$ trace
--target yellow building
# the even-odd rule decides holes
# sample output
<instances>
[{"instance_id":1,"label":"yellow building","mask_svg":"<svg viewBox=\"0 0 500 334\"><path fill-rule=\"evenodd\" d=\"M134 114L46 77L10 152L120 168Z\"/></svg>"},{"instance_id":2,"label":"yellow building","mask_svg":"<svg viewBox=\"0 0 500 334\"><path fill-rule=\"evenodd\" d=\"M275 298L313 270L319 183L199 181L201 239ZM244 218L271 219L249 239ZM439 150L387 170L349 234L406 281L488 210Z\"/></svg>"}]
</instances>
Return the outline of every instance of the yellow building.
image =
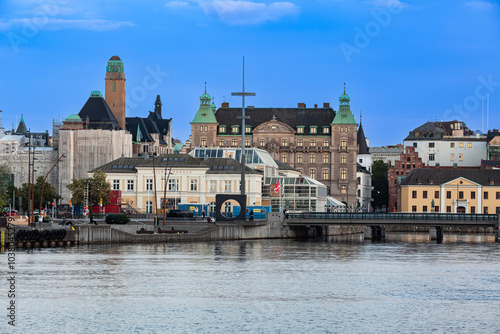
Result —
<instances>
[{"instance_id":1,"label":"yellow building","mask_svg":"<svg viewBox=\"0 0 500 334\"><path fill-rule=\"evenodd\" d=\"M139 212L152 213L156 209L162 209L164 205L168 209L177 208L179 204L187 204L194 203L210 205L210 212L215 210L215 194L227 193L240 194L239 186L241 174L241 164L233 159L222 158L206 159L195 158L186 154L168 154L155 157L153 162L153 157L120 158L97 168L106 173L111 189L121 191L122 203L127 203L129 207ZM250 168L246 167L246 183L247 205L261 205L263 174Z\"/></svg>"},{"instance_id":2,"label":"yellow building","mask_svg":"<svg viewBox=\"0 0 500 334\"><path fill-rule=\"evenodd\" d=\"M409 173L399 186L397 207L399 212L427 212L450 213L487 214L500 213L500 170L468 169L416 169Z\"/></svg>"}]
</instances>

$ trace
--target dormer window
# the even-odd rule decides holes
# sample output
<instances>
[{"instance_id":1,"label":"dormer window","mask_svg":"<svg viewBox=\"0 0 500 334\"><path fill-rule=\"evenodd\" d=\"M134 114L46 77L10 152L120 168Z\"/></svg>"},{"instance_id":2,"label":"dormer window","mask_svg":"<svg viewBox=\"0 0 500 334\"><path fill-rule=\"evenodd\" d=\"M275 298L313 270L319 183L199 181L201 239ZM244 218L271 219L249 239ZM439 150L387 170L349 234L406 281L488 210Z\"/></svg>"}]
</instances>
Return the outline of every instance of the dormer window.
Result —
<instances>
[{"instance_id":1,"label":"dormer window","mask_svg":"<svg viewBox=\"0 0 500 334\"><path fill-rule=\"evenodd\" d=\"M329 134L330 132L330 127L326 126L324 126L323 129L323 134Z\"/></svg>"},{"instance_id":2,"label":"dormer window","mask_svg":"<svg viewBox=\"0 0 500 334\"><path fill-rule=\"evenodd\" d=\"M304 126L297 126L297 134L303 134L304 132Z\"/></svg>"},{"instance_id":3,"label":"dormer window","mask_svg":"<svg viewBox=\"0 0 500 334\"><path fill-rule=\"evenodd\" d=\"M245 133L249 134L252 133L252 127L250 126L246 126L245 129Z\"/></svg>"},{"instance_id":4,"label":"dormer window","mask_svg":"<svg viewBox=\"0 0 500 334\"><path fill-rule=\"evenodd\" d=\"M233 134L237 134L239 131L239 126L237 125L233 125L231 129L231 131Z\"/></svg>"},{"instance_id":5,"label":"dormer window","mask_svg":"<svg viewBox=\"0 0 500 334\"><path fill-rule=\"evenodd\" d=\"M310 126L310 134L317 134L317 126Z\"/></svg>"},{"instance_id":6,"label":"dormer window","mask_svg":"<svg viewBox=\"0 0 500 334\"><path fill-rule=\"evenodd\" d=\"M226 126L224 125L220 125L219 128L219 133L226 133Z\"/></svg>"}]
</instances>

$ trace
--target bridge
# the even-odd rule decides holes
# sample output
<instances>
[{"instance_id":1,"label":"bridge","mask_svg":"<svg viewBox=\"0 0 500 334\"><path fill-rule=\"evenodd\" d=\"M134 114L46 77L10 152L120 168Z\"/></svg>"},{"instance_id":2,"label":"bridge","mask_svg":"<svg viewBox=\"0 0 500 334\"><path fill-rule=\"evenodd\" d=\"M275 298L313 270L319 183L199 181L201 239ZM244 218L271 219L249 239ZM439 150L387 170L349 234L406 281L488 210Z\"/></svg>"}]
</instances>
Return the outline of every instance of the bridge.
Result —
<instances>
[{"instance_id":1,"label":"bridge","mask_svg":"<svg viewBox=\"0 0 500 334\"><path fill-rule=\"evenodd\" d=\"M306 212L302 213L290 213L284 223L291 227L336 226L366 226L371 227L371 234L372 238L379 238L385 236L385 227L392 226L419 226L430 227L431 238L433 237L439 241L443 239L443 227L492 227L495 231L495 239L498 243L500 235L500 214L462 214L440 213L349 213L327 212Z\"/></svg>"}]
</instances>

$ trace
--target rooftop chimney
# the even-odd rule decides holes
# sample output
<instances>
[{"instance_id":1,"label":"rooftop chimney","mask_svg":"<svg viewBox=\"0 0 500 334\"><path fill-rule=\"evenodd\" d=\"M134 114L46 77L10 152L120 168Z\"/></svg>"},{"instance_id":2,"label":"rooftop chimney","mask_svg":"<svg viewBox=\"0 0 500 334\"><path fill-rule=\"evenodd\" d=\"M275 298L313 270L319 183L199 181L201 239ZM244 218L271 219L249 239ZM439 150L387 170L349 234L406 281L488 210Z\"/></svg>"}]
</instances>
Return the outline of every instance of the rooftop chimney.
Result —
<instances>
[{"instance_id":1,"label":"rooftop chimney","mask_svg":"<svg viewBox=\"0 0 500 334\"><path fill-rule=\"evenodd\" d=\"M318 104L314 104L314 108L317 108L318 106Z\"/></svg>"},{"instance_id":2,"label":"rooftop chimney","mask_svg":"<svg viewBox=\"0 0 500 334\"><path fill-rule=\"evenodd\" d=\"M229 102L223 102L221 106L223 108L229 108Z\"/></svg>"},{"instance_id":3,"label":"rooftop chimney","mask_svg":"<svg viewBox=\"0 0 500 334\"><path fill-rule=\"evenodd\" d=\"M306 108L306 104L304 103L298 103L298 108Z\"/></svg>"},{"instance_id":4,"label":"rooftop chimney","mask_svg":"<svg viewBox=\"0 0 500 334\"><path fill-rule=\"evenodd\" d=\"M323 108L330 108L330 104L328 103L323 103Z\"/></svg>"}]
</instances>

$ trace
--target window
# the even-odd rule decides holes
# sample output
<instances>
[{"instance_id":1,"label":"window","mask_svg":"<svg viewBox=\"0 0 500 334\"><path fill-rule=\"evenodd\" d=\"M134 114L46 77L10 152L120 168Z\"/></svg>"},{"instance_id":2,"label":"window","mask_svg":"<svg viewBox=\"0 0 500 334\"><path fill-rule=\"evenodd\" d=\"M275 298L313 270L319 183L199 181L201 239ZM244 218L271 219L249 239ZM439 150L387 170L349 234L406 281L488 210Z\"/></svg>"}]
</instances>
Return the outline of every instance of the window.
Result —
<instances>
[{"instance_id":1,"label":"window","mask_svg":"<svg viewBox=\"0 0 500 334\"><path fill-rule=\"evenodd\" d=\"M247 134L252 132L251 126L246 126L245 129L245 133L247 133Z\"/></svg>"},{"instance_id":2,"label":"window","mask_svg":"<svg viewBox=\"0 0 500 334\"><path fill-rule=\"evenodd\" d=\"M500 214L500 207L496 207L496 214Z\"/></svg>"},{"instance_id":3,"label":"window","mask_svg":"<svg viewBox=\"0 0 500 334\"><path fill-rule=\"evenodd\" d=\"M431 142L429 144L429 148L434 148L435 147L435 143Z\"/></svg>"},{"instance_id":4,"label":"window","mask_svg":"<svg viewBox=\"0 0 500 334\"><path fill-rule=\"evenodd\" d=\"M210 183L209 188L211 193L212 192L217 192L217 181L215 180L211 180Z\"/></svg>"},{"instance_id":5,"label":"window","mask_svg":"<svg viewBox=\"0 0 500 334\"><path fill-rule=\"evenodd\" d=\"M322 160L324 164L330 163L329 162L329 158L328 154L323 154L323 156Z\"/></svg>"},{"instance_id":6,"label":"window","mask_svg":"<svg viewBox=\"0 0 500 334\"><path fill-rule=\"evenodd\" d=\"M449 213L451 213L451 206L447 206L446 208L446 212Z\"/></svg>"},{"instance_id":7,"label":"window","mask_svg":"<svg viewBox=\"0 0 500 334\"><path fill-rule=\"evenodd\" d=\"M463 191L459 191L459 199L463 199L464 197L464 192Z\"/></svg>"},{"instance_id":8,"label":"window","mask_svg":"<svg viewBox=\"0 0 500 334\"><path fill-rule=\"evenodd\" d=\"M323 144L324 147L328 147L330 143L329 140L325 140L324 139Z\"/></svg>"},{"instance_id":9,"label":"window","mask_svg":"<svg viewBox=\"0 0 500 334\"><path fill-rule=\"evenodd\" d=\"M484 206L486 207L483 207L483 214L488 214L488 207Z\"/></svg>"},{"instance_id":10,"label":"window","mask_svg":"<svg viewBox=\"0 0 500 334\"><path fill-rule=\"evenodd\" d=\"M134 190L134 180L127 180L127 190L132 191Z\"/></svg>"},{"instance_id":11,"label":"window","mask_svg":"<svg viewBox=\"0 0 500 334\"><path fill-rule=\"evenodd\" d=\"M324 180L328 180L329 178L329 170L327 169L323 169L322 174L323 172L323 178Z\"/></svg>"},{"instance_id":12,"label":"window","mask_svg":"<svg viewBox=\"0 0 500 334\"><path fill-rule=\"evenodd\" d=\"M316 179L316 175L314 174L316 174L316 170L314 169L310 169L310 176L312 179Z\"/></svg>"},{"instance_id":13,"label":"window","mask_svg":"<svg viewBox=\"0 0 500 334\"><path fill-rule=\"evenodd\" d=\"M476 197L476 195L475 191L472 191L471 194L471 199L475 199Z\"/></svg>"},{"instance_id":14,"label":"window","mask_svg":"<svg viewBox=\"0 0 500 334\"><path fill-rule=\"evenodd\" d=\"M439 212L439 206L435 206L434 208L434 212Z\"/></svg>"},{"instance_id":15,"label":"window","mask_svg":"<svg viewBox=\"0 0 500 334\"><path fill-rule=\"evenodd\" d=\"M467 147L470 148L472 148L472 143L467 143Z\"/></svg>"},{"instance_id":16,"label":"window","mask_svg":"<svg viewBox=\"0 0 500 334\"><path fill-rule=\"evenodd\" d=\"M232 139L232 146L238 146L238 140L236 139Z\"/></svg>"},{"instance_id":17,"label":"window","mask_svg":"<svg viewBox=\"0 0 500 334\"><path fill-rule=\"evenodd\" d=\"M342 138L341 141L341 147L347 147L347 140L346 138Z\"/></svg>"},{"instance_id":18,"label":"window","mask_svg":"<svg viewBox=\"0 0 500 334\"><path fill-rule=\"evenodd\" d=\"M219 146L225 146L225 140L223 139L219 139L218 144L219 142Z\"/></svg>"},{"instance_id":19,"label":"window","mask_svg":"<svg viewBox=\"0 0 500 334\"><path fill-rule=\"evenodd\" d=\"M413 147L417 148L415 147L417 147L417 143L415 141L413 144Z\"/></svg>"},{"instance_id":20,"label":"window","mask_svg":"<svg viewBox=\"0 0 500 334\"><path fill-rule=\"evenodd\" d=\"M284 146L288 146L288 140L286 139L282 139L281 141L281 145Z\"/></svg>"},{"instance_id":21,"label":"window","mask_svg":"<svg viewBox=\"0 0 500 334\"><path fill-rule=\"evenodd\" d=\"M463 154L459 154L459 161L463 161Z\"/></svg>"},{"instance_id":22,"label":"window","mask_svg":"<svg viewBox=\"0 0 500 334\"><path fill-rule=\"evenodd\" d=\"M347 169L341 169L341 180L346 180L347 178Z\"/></svg>"},{"instance_id":23,"label":"window","mask_svg":"<svg viewBox=\"0 0 500 334\"><path fill-rule=\"evenodd\" d=\"M190 179L190 191L197 192L198 186L198 180L196 179Z\"/></svg>"},{"instance_id":24,"label":"window","mask_svg":"<svg viewBox=\"0 0 500 334\"><path fill-rule=\"evenodd\" d=\"M310 142L310 146L313 147L317 146L316 145L316 140L311 140Z\"/></svg>"},{"instance_id":25,"label":"window","mask_svg":"<svg viewBox=\"0 0 500 334\"><path fill-rule=\"evenodd\" d=\"M451 199L451 191L447 191L446 193L446 197L447 199Z\"/></svg>"},{"instance_id":26,"label":"window","mask_svg":"<svg viewBox=\"0 0 500 334\"><path fill-rule=\"evenodd\" d=\"M206 146L207 144L207 140L204 136L202 139L201 137L201 146Z\"/></svg>"},{"instance_id":27,"label":"window","mask_svg":"<svg viewBox=\"0 0 500 334\"><path fill-rule=\"evenodd\" d=\"M179 189L179 183L177 179L170 179L169 178L167 187L168 191L178 191Z\"/></svg>"},{"instance_id":28,"label":"window","mask_svg":"<svg viewBox=\"0 0 500 334\"><path fill-rule=\"evenodd\" d=\"M260 146L265 146L266 144L266 140L264 139L260 139L259 142Z\"/></svg>"},{"instance_id":29,"label":"window","mask_svg":"<svg viewBox=\"0 0 500 334\"><path fill-rule=\"evenodd\" d=\"M113 190L120 190L120 180L113 180Z\"/></svg>"},{"instance_id":30,"label":"window","mask_svg":"<svg viewBox=\"0 0 500 334\"><path fill-rule=\"evenodd\" d=\"M427 206L423 206L423 212L427 212Z\"/></svg>"},{"instance_id":31,"label":"window","mask_svg":"<svg viewBox=\"0 0 500 334\"><path fill-rule=\"evenodd\" d=\"M298 126L297 129L297 133L299 134L303 134L304 132L304 126Z\"/></svg>"},{"instance_id":32,"label":"window","mask_svg":"<svg viewBox=\"0 0 500 334\"><path fill-rule=\"evenodd\" d=\"M429 154L429 161L435 161L435 154Z\"/></svg>"},{"instance_id":33,"label":"window","mask_svg":"<svg viewBox=\"0 0 500 334\"><path fill-rule=\"evenodd\" d=\"M417 191L412 191L412 198L417 198Z\"/></svg>"},{"instance_id":34,"label":"window","mask_svg":"<svg viewBox=\"0 0 500 334\"><path fill-rule=\"evenodd\" d=\"M219 133L226 133L226 127L225 125L221 125L220 127L219 125Z\"/></svg>"},{"instance_id":35,"label":"window","mask_svg":"<svg viewBox=\"0 0 500 334\"><path fill-rule=\"evenodd\" d=\"M316 134L317 132L317 127L315 126L311 126L310 129L310 133L312 134Z\"/></svg>"},{"instance_id":36,"label":"window","mask_svg":"<svg viewBox=\"0 0 500 334\"><path fill-rule=\"evenodd\" d=\"M460 142L459 144L459 148L463 148L464 147L463 142Z\"/></svg>"},{"instance_id":37,"label":"window","mask_svg":"<svg viewBox=\"0 0 500 334\"><path fill-rule=\"evenodd\" d=\"M347 188L347 186L345 185L341 185L340 190L341 194L346 194Z\"/></svg>"},{"instance_id":38,"label":"window","mask_svg":"<svg viewBox=\"0 0 500 334\"><path fill-rule=\"evenodd\" d=\"M288 158L287 160L288 156L287 154L282 154L281 157L281 161L284 163L288 163Z\"/></svg>"},{"instance_id":39,"label":"window","mask_svg":"<svg viewBox=\"0 0 500 334\"><path fill-rule=\"evenodd\" d=\"M450 161L454 161L455 158L453 153L451 154L450 155Z\"/></svg>"},{"instance_id":40,"label":"window","mask_svg":"<svg viewBox=\"0 0 500 334\"><path fill-rule=\"evenodd\" d=\"M323 127L323 134L329 134L330 132L330 128L328 127Z\"/></svg>"},{"instance_id":41,"label":"window","mask_svg":"<svg viewBox=\"0 0 500 334\"><path fill-rule=\"evenodd\" d=\"M488 192L484 192L483 194L483 198L486 199L488 199Z\"/></svg>"},{"instance_id":42,"label":"window","mask_svg":"<svg viewBox=\"0 0 500 334\"><path fill-rule=\"evenodd\" d=\"M416 212L417 211L417 207L418 206L414 205L412 207L412 212Z\"/></svg>"},{"instance_id":43,"label":"window","mask_svg":"<svg viewBox=\"0 0 500 334\"><path fill-rule=\"evenodd\" d=\"M341 163L343 164L347 163L347 156L346 154L342 154L341 157Z\"/></svg>"},{"instance_id":44,"label":"window","mask_svg":"<svg viewBox=\"0 0 500 334\"><path fill-rule=\"evenodd\" d=\"M316 163L316 156L315 154L311 154L310 157L310 163L312 164Z\"/></svg>"},{"instance_id":45,"label":"window","mask_svg":"<svg viewBox=\"0 0 500 334\"><path fill-rule=\"evenodd\" d=\"M423 198L426 199L428 194L427 191L423 191Z\"/></svg>"},{"instance_id":46,"label":"window","mask_svg":"<svg viewBox=\"0 0 500 334\"><path fill-rule=\"evenodd\" d=\"M246 147L250 147L251 145L251 139L247 138L245 138L245 145Z\"/></svg>"},{"instance_id":47,"label":"window","mask_svg":"<svg viewBox=\"0 0 500 334\"><path fill-rule=\"evenodd\" d=\"M450 148L454 148L455 147L455 143L450 143Z\"/></svg>"},{"instance_id":48,"label":"window","mask_svg":"<svg viewBox=\"0 0 500 334\"><path fill-rule=\"evenodd\" d=\"M497 200L500 199L500 192L496 192L496 198Z\"/></svg>"},{"instance_id":49,"label":"window","mask_svg":"<svg viewBox=\"0 0 500 334\"><path fill-rule=\"evenodd\" d=\"M153 190L153 179L147 179L146 182L146 190L149 191Z\"/></svg>"},{"instance_id":50,"label":"window","mask_svg":"<svg viewBox=\"0 0 500 334\"><path fill-rule=\"evenodd\" d=\"M476 213L476 209L475 206L472 206L471 208L471 212L469 213L474 214Z\"/></svg>"},{"instance_id":51,"label":"window","mask_svg":"<svg viewBox=\"0 0 500 334\"><path fill-rule=\"evenodd\" d=\"M232 126L232 133L234 134L238 133L239 129L239 126Z\"/></svg>"},{"instance_id":52,"label":"window","mask_svg":"<svg viewBox=\"0 0 500 334\"><path fill-rule=\"evenodd\" d=\"M302 163L303 161L303 155L301 154L297 154L297 163Z\"/></svg>"},{"instance_id":53,"label":"window","mask_svg":"<svg viewBox=\"0 0 500 334\"><path fill-rule=\"evenodd\" d=\"M224 181L224 192L231 192L231 181Z\"/></svg>"},{"instance_id":54,"label":"window","mask_svg":"<svg viewBox=\"0 0 500 334\"><path fill-rule=\"evenodd\" d=\"M435 191L434 198L439 199L439 191Z\"/></svg>"},{"instance_id":55,"label":"window","mask_svg":"<svg viewBox=\"0 0 500 334\"><path fill-rule=\"evenodd\" d=\"M303 145L303 140L302 139L298 139L297 141L297 145L298 147L302 147Z\"/></svg>"}]
</instances>

